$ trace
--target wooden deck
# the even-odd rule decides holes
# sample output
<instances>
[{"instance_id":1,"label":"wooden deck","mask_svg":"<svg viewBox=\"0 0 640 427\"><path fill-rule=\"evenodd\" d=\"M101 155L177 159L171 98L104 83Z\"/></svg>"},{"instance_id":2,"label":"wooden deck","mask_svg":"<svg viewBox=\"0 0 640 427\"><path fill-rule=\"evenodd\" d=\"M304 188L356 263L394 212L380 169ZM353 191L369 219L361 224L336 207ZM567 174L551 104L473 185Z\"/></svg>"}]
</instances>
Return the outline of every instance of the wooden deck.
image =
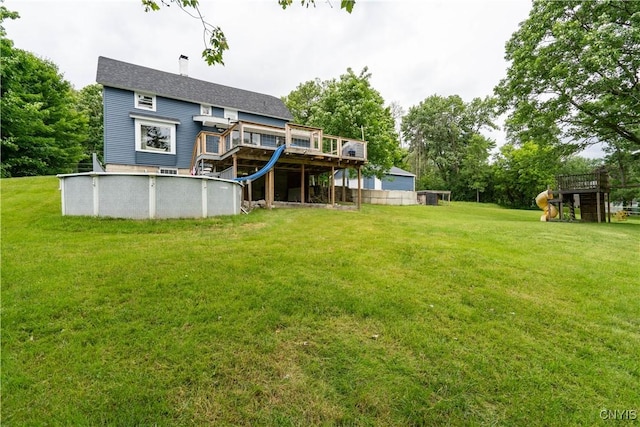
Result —
<instances>
[{"instance_id":1,"label":"wooden deck","mask_svg":"<svg viewBox=\"0 0 640 427\"><path fill-rule=\"evenodd\" d=\"M293 124L288 124L283 128L248 122L238 122L220 132L199 132L195 142L192 156L191 169L193 175L206 175L229 179L251 175L266 165L278 147L287 146L273 169L264 177L254 183L248 183L248 189L245 195L247 201L263 196L269 206L275 201L291 202L294 198L303 203L310 203L309 178L327 174L333 187L333 175L337 169L355 169L361 176L361 167L367 163L367 145L366 141L323 134L323 129ZM256 185L260 187L256 196ZM276 171L278 176L278 186L276 182Z\"/></svg>"},{"instance_id":2,"label":"wooden deck","mask_svg":"<svg viewBox=\"0 0 640 427\"><path fill-rule=\"evenodd\" d=\"M328 135L324 135L322 129L292 124L287 124L285 128L281 128L248 122L239 122L222 132L200 132L195 141L192 158L191 169L194 174L218 174L235 164L236 172L232 177L237 177L244 172L263 166L270 158L274 151L283 144L288 146L278 164L280 168L286 165L307 165L310 171L326 171L331 168L356 168L367 163L367 143L364 141ZM299 167L290 166L294 169L299 169Z\"/></svg>"}]
</instances>

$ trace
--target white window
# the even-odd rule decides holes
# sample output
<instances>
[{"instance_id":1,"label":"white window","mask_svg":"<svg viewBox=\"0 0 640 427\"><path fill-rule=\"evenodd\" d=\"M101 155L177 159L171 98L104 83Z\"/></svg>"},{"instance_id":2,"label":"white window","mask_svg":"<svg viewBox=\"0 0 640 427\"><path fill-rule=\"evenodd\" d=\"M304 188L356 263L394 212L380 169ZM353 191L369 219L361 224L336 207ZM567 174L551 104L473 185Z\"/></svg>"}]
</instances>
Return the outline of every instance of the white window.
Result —
<instances>
[{"instance_id":1,"label":"white window","mask_svg":"<svg viewBox=\"0 0 640 427\"><path fill-rule=\"evenodd\" d=\"M261 134L253 132L244 131L243 135L244 139L244 144L249 144L258 146L259 145L260 145L261 138Z\"/></svg>"},{"instance_id":2,"label":"white window","mask_svg":"<svg viewBox=\"0 0 640 427\"><path fill-rule=\"evenodd\" d=\"M159 174L170 175L178 175L178 169L176 168L159 168Z\"/></svg>"},{"instance_id":3,"label":"white window","mask_svg":"<svg viewBox=\"0 0 640 427\"><path fill-rule=\"evenodd\" d=\"M140 93L136 92L134 96L135 96L135 108L139 109L143 109L152 111L156 111L156 97L155 95Z\"/></svg>"},{"instance_id":4,"label":"white window","mask_svg":"<svg viewBox=\"0 0 640 427\"><path fill-rule=\"evenodd\" d=\"M201 105L200 108L200 115L207 116L211 116L212 114L212 107L208 105Z\"/></svg>"},{"instance_id":5,"label":"white window","mask_svg":"<svg viewBox=\"0 0 640 427\"><path fill-rule=\"evenodd\" d=\"M238 120L238 112L237 110L227 109L225 107L224 112L224 118L236 121Z\"/></svg>"},{"instance_id":6,"label":"white window","mask_svg":"<svg viewBox=\"0 0 640 427\"><path fill-rule=\"evenodd\" d=\"M157 153L166 154L176 154L176 124L171 122L159 121L147 119L135 119L135 135L136 151Z\"/></svg>"}]
</instances>

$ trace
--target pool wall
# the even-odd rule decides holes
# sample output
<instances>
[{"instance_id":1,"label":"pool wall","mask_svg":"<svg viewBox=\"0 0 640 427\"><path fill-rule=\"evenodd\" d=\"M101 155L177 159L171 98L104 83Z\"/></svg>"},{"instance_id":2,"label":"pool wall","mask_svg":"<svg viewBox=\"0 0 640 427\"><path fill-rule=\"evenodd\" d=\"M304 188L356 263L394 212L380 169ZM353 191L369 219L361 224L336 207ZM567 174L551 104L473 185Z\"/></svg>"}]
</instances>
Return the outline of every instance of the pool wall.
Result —
<instances>
[{"instance_id":1,"label":"pool wall","mask_svg":"<svg viewBox=\"0 0 640 427\"><path fill-rule=\"evenodd\" d=\"M62 215L79 216L90 216L137 219L192 218L202 218L214 216L240 214L243 185L229 180L200 176L163 175L144 173L127 173L91 172L77 174L59 175L62 204Z\"/></svg>"}]
</instances>

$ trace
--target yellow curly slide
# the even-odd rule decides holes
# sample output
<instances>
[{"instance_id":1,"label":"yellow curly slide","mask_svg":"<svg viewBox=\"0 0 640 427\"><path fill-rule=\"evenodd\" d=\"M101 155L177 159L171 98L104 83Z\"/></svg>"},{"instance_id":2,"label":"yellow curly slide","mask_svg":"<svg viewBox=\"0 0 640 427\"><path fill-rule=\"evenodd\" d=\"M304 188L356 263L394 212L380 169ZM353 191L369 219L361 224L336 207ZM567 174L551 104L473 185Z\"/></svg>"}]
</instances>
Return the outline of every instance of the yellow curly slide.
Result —
<instances>
[{"instance_id":1,"label":"yellow curly slide","mask_svg":"<svg viewBox=\"0 0 640 427\"><path fill-rule=\"evenodd\" d=\"M545 190L538 195L535 200L538 207L543 210L544 214L540 217L540 221L548 221L552 218L555 218L558 214L556 207L548 202L548 200L553 198L553 193L549 190Z\"/></svg>"}]
</instances>

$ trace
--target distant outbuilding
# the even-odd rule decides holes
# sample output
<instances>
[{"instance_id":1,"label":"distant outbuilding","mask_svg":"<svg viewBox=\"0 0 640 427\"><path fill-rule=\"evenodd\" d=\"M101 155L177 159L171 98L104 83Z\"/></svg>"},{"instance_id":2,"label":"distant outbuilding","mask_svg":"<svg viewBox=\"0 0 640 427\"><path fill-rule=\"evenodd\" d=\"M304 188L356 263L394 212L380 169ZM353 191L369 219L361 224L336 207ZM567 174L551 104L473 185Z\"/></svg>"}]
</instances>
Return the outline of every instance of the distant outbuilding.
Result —
<instances>
[{"instance_id":1,"label":"distant outbuilding","mask_svg":"<svg viewBox=\"0 0 640 427\"><path fill-rule=\"evenodd\" d=\"M384 190L407 191L415 191L415 180L416 176L410 172L404 170L397 167L392 167L386 175L381 179L374 177L362 177L362 189L369 190ZM357 178L351 178L346 175L345 183L347 188L357 188L358 186ZM338 170L335 175L336 185L341 187L343 178L343 170Z\"/></svg>"},{"instance_id":2,"label":"distant outbuilding","mask_svg":"<svg viewBox=\"0 0 640 427\"><path fill-rule=\"evenodd\" d=\"M447 204L450 204L451 200L451 191L439 190L422 190L417 192L418 200L419 204L436 206L440 204L440 202Z\"/></svg>"}]
</instances>

